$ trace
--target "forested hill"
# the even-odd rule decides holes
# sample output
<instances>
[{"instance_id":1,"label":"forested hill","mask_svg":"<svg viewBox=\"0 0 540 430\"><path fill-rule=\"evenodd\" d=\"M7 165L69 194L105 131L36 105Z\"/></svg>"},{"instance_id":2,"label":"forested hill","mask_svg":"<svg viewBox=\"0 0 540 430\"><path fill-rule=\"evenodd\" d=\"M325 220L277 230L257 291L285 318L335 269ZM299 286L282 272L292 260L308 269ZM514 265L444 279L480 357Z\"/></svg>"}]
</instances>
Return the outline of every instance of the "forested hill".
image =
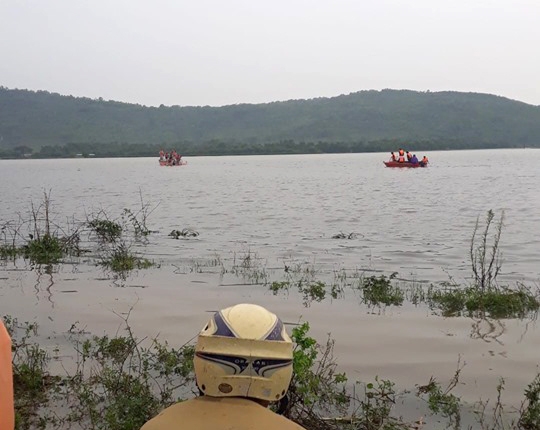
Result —
<instances>
[{"instance_id":1,"label":"forested hill","mask_svg":"<svg viewBox=\"0 0 540 430\"><path fill-rule=\"evenodd\" d=\"M540 146L540 107L489 94L449 92L419 92L403 90L364 91L336 97L286 101L263 104L242 104L219 107L154 107L61 95L44 91L12 90L0 86L0 151L9 151L17 147L37 151L43 146L88 145L102 146L123 144L159 147L184 146L196 153L197 149L213 145L227 153L227 146L249 148L286 142L290 145L311 143L313 148L318 144L340 144L344 148L387 149L385 142L423 142L423 149L534 146Z\"/></svg>"}]
</instances>

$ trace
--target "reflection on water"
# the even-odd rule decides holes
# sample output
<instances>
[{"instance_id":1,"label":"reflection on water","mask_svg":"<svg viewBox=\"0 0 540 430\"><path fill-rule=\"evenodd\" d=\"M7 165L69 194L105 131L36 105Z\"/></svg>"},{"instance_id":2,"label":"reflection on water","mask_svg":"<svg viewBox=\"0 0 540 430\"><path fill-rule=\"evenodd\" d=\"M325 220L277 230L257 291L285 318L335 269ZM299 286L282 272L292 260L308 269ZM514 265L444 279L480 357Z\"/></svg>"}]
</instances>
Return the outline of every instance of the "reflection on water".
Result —
<instances>
[{"instance_id":1,"label":"reflection on water","mask_svg":"<svg viewBox=\"0 0 540 430\"><path fill-rule=\"evenodd\" d=\"M505 332L505 325L503 321L490 318L485 316L477 319L473 318L472 322L471 338L476 339L480 339L488 343L494 341L501 345L505 345L500 339Z\"/></svg>"},{"instance_id":2,"label":"reflection on water","mask_svg":"<svg viewBox=\"0 0 540 430\"><path fill-rule=\"evenodd\" d=\"M359 303L353 289L336 290L336 296L304 306L305 296L294 289L274 295L262 284L269 279L286 279L288 271L298 268L316 280L342 279L347 286L354 282L355 274L398 274L399 278L421 284L453 280L464 284L470 281L469 243L476 220L492 208L497 214L504 209L506 222L501 239L503 262L499 281L540 283L540 251L536 244L540 235L540 174L537 168L538 150L435 152L428 154L432 164L428 169L388 169L381 163L386 154L351 154L329 155L191 158L185 169L160 168L153 159L0 160L0 224L27 218L31 202L39 202L44 190L51 190L53 224L78 223L101 210L117 220L125 207L137 212L143 199L153 210L147 222L152 232L146 244L132 243L134 249L161 267L133 272L125 279L115 279L86 255L76 263L29 269L19 262L0 265L0 315L13 314L21 320L38 321L51 335L51 342L62 342L62 335L76 320L96 334L112 331L119 326L118 316L131 310L131 324L140 337L159 335L175 345L190 340L207 321L205 311L219 309L240 301L264 304L288 322L309 321L314 334L323 342L329 332L336 341L336 357L351 379L371 380L377 374L408 388L434 374L441 380L452 377L459 356L465 361L462 390L471 401L493 393L500 376L507 378L506 393L510 401L517 401L537 370L540 336L534 321L445 318L434 316L427 306L407 304L401 307L369 308ZM173 230L196 230L200 236L175 239L167 235ZM243 278L242 265L249 254L250 272L258 276Z\"/></svg>"}]
</instances>

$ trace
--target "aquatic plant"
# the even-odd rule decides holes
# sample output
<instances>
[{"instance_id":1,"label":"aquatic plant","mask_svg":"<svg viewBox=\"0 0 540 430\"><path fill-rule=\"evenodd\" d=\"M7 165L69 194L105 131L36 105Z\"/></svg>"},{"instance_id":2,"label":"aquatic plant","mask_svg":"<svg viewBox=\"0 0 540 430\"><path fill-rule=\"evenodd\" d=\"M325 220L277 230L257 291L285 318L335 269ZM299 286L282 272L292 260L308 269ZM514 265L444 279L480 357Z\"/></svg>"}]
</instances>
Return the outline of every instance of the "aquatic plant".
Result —
<instances>
[{"instance_id":1,"label":"aquatic plant","mask_svg":"<svg viewBox=\"0 0 540 430\"><path fill-rule=\"evenodd\" d=\"M330 427L322 414L329 413L337 416L344 414L351 402L346 389L347 378L345 374L338 372L338 367L333 355L334 342L329 336L326 343L321 345L312 337L308 335L310 327L307 321L292 329L291 337L295 345L293 353L293 377L287 395L287 404L282 411L284 415L306 427L316 429Z\"/></svg>"},{"instance_id":2,"label":"aquatic plant","mask_svg":"<svg viewBox=\"0 0 540 430\"><path fill-rule=\"evenodd\" d=\"M453 394L452 391L459 383L459 376L464 366L458 360L458 367L454 375L446 387L442 388L441 384L432 376L428 383L417 387L417 396L421 397L427 397L427 403L430 411L435 414L439 414L448 419L451 428L459 429L461 421L461 405L460 398Z\"/></svg>"},{"instance_id":3,"label":"aquatic plant","mask_svg":"<svg viewBox=\"0 0 540 430\"><path fill-rule=\"evenodd\" d=\"M41 410L48 406L54 393L60 388L61 377L51 375L47 369L50 359L49 353L33 340L38 333L38 323L25 322L21 324L16 317L4 316L3 320L12 339L13 363L13 377L16 423L16 430L38 427L45 428L47 422L54 421L54 417L45 417Z\"/></svg>"},{"instance_id":4,"label":"aquatic plant","mask_svg":"<svg viewBox=\"0 0 540 430\"><path fill-rule=\"evenodd\" d=\"M27 244L23 246L21 252L23 256L38 264L43 264L58 263L64 254L64 248L59 238L48 234L46 234L38 238L29 240Z\"/></svg>"},{"instance_id":5,"label":"aquatic plant","mask_svg":"<svg viewBox=\"0 0 540 430\"><path fill-rule=\"evenodd\" d=\"M69 422L88 425L92 428L119 430L136 430L161 410L178 400L180 396L190 393L193 388L193 371L192 363L194 350L192 345L185 345L177 349L153 339L148 346L144 346L144 342L133 335L126 318L125 323L125 335L109 336L89 336L72 326L71 334L77 353L77 369L73 375L67 376L68 388L71 398L67 399L71 412L67 418Z\"/></svg>"},{"instance_id":6,"label":"aquatic plant","mask_svg":"<svg viewBox=\"0 0 540 430\"><path fill-rule=\"evenodd\" d=\"M119 239L122 233L122 227L119 223L106 219L102 219L97 218L90 220L87 224L89 228L91 228L101 241L108 242L113 242L118 239Z\"/></svg>"},{"instance_id":7,"label":"aquatic plant","mask_svg":"<svg viewBox=\"0 0 540 430\"><path fill-rule=\"evenodd\" d=\"M363 302L371 306L390 305L398 306L402 305L405 297L404 292L398 287L393 285L391 281L397 276L397 272L393 272L388 278L384 275L377 276L370 276L363 279L358 287L361 291L363 295L362 298Z\"/></svg>"},{"instance_id":8,"label":"aquatic plant","mask_svg":"<svg viewBox=\"0 0 540 430\"><path fill-rule=\"evenodd\" d=\"M82 428L122 430L136 430L162 409L178 401L195 395L193 364L194 348L191 341L175 349L157 339L139 339L133 332L129 324L130 310L114 336L105 335L97 336L87 332L74 323L68 331L68 339L74 350L74 354L63 354L62 358L74 356L74 365L65 366L68 370L65 375L54 375L49 372L50 353L36 342L39 327L34 323L19 323L16 318L5 316L4 320L13 340L13 360L17 430L45 428ZM291 337L294 343L293 362L293 376L286 401L276 406L285 415L306 428L318 430L407 430L420 428L429 420L438 422L441 428L460 429L460 416L471 408L452 392L459 382L461 365L445 388L432 376L427 384L417 385L415 397L426 402L430 412L415 423L406 421L393 410L400 396L413 391L405 390L398 392L393 381L376 376L372 382L356 382L352 391L346 374L338 372L338 365L333 355L334 343L330 336L321 345L309 333L310 327L307 321L292 328ZM474 415L480 430L537 430L540 422L540 374L524 389L524 399L519 409L510 414L504 408L503 400L504 380L498 386L495 401L484 400L477 402Z\"/></svg>"},{"instance_id":9,"label":"aquatic plant","mask_svg":"<svg viewBox=\"0 0 540 430\"><path fill-rule=\"evenodd\" d=\"M59 263L61 259L67 255L80 255L81 250L79 246L80 240L78 228L67 233L59 226L52 223L50 191L44 193L43 201L37 206L31 201L30 220L24 220L20 219L18 223L10 222L5 223L0 230L2 241L0 245L0 259L14 258L21 256L37 264L54 264ZM28 228L28 233L24 235L24 228Z\"/></svg>"},{"instance_id":10,"label":"aquatic plant","mask_svg":"<svg viewBox=\"0 0 540 430\"><path fill-rule=\"evenodd\" d=\"M489 247L490 231L495 216L493 210L490 209L487 213L484 228L478 238L478 231L480 227L478 217L474 228L470 244L470 258L475 284L482 292L493 287L501 268L502 262L499 246L500 239L502 232L504 217L504 211L502 211L499 221L496 223L491 245Z\"/></svg>"},{"instance_id":11,"label":"aquatic plant","mask_svg":"<svg viewBox=\"0 0 540 430\"><path fill-rule=\"evenodd\" d=\"M538 374L532 382L526 387L525 392L526 406L522 409L518 423L521 428L525 430L536 430L540 428L540 374Z\"/></svg>"},{"instance_id":12,"label":"aquatic plant","mask_svg":"<svg viewBox=\"0 0 540 430\"><path fill-rule=\"evenodd\" d=\"M266 270L265 264L262 258L260 258L258 254L248 249L248 250L238 256L234 253L232 266L230 270L231 273L255 284L266 284L268 279L268 274Z\"/></svg>"},{"instance_id":13,"label":"aquatic plant","mask_svg":"<svg viewBox=\"0 0 540 430\"><path fill-rule=\"evenodd\" d=\"M10 245L0 244L0 259L6 260L6 259L10 258L14 258L18 256L20 252L18 248L12 245Z\"/></svg>"},{"instance_id":14,"label":"aquatic plant","mask_svg":"<svg viewBox=\"0 0 540 430\"><path fill-rule=\"evenodd\" d=\"M332 236L332 239L353 239L357 238L358 234L353 232L346 234L342 232L339 233Z\"/></svg>"},{"instance_id":15,"label":"aquatic plant","mask_svg":"<svg viewBox=\"0 0 540 430\"><path fill-rule=\"evenodd\" d=\"M153 266L154 263L147 259L138 256L130 250L129 246L122 242L120 242L110 250L107 254L102 256L101 265L106 267L116 273L125 274L135 269L145 269Z\"/></svg>"},{"instance_id":16,"label":"aquatic plant","mask_svg":"<svg viewBox=\"0 0 540 430\"><path fill-rule=\"evenodd\" d=\"M186 228L185 228L181 230L173 230L167 235L174 238L174 239L178 239L181 237L185 237L183 238L190 237L195 237L200 236L198 232L194 230Z\"/></svg>"}]
</instances>

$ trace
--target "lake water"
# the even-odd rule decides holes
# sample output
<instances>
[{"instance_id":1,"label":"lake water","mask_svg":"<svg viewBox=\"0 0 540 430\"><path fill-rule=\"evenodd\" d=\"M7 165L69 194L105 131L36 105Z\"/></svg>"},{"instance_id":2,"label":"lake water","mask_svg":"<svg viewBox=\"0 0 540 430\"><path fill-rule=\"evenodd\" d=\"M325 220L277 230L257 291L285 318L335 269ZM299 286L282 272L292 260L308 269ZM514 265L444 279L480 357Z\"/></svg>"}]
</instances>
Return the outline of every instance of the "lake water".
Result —
<instances>
[{"instance_id":1,"label":"lake water","mask_svg":"<svg viewBox=\"0 0 540 430\"><path fill-rule=\"evenodd\" d=\"M535 321L505 320L494 328L467 318L442 318L423 306L390 307L383 310L366 309L350 291L344 298L304 306L302 296L294 291L274 295L264 286L222 271L219 266L231 267L248 256L253 256L258 268L276 279L282 278L285 266L311 267L320 279L331 279L338 273L392 274L419 284L453 280L462 284L470 282L469 246L477 217L483 221L488 210L505 215L500 247L504 259L499 281L512 285L519 282L538 288L540 281L540 149L429 152L430 166L424 169L390 169L381 164L388 154L359 154L221 157L188 157L186 167L160 167L155 158L36 160L0 160L0 223L27 221L32 202L36 208L50 190L53 223L68 228L102 211L117 220L125 207L137 213L142 201L151 209L146 225L153 231L146 245L134 244L134 248L161 267L133 272L125 281L114 280L88 257L57 266L52 274L29 269L21 262L0 264L0 315L10 314L23 320L36 321L57 343L75 320L93 332L113 331L122 323L118 316L133 307L129 321L139 335L158 335L179 346L193 337L209 318L208 312L239 302L255 302L266 306L288 322L309 321L314 335L323 342L329 332L336 341L335 354L339 364L352 380L370 380L376 375L396 381L400 387L412 388L415 383L427 383L431 374L443 381L453 376L459 356L466 365L462 373L465 385L459 388L470 401L494 396L499 377L507 378L507 400L514 403L539 369L540 335ZM167 236L172 229L190 228L200 233L196 238L175 240ZM332 239L337 233L352 234L350 239Z\"/></svg>"}]
</instances>

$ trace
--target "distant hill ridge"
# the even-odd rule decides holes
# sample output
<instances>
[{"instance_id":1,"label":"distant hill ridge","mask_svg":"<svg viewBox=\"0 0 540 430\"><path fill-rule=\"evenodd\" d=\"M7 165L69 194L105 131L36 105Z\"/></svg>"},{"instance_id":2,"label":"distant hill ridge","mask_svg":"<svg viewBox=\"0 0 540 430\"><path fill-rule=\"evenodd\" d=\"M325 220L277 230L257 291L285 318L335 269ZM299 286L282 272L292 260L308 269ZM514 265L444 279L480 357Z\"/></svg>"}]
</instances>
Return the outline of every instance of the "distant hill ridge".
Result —
<instances>
[{"instance_id":1,"label":"distant hill ridge","mask_svg":"<svg viewBox=\"0 0 540 430\"><path fill-rule=\"evenodd\" d=\"M0 88L0 149L24 145L31 148L79 143L103 144L112 142L165 145L188 141L193 145L207 141L236 142L258 145L287 140L297 142L348 142L394 140L415 141L448 141L450 150L453 142L469 142L474 146L480 145L505 147L522 146L540 146L540 107L489 94L452 92L420 92L405 90L362 91L335 97L284 101L261 104L241 104L219 107L149 107L133 104L67 96L41 91Z\"/></svg>"}]
</instances>

